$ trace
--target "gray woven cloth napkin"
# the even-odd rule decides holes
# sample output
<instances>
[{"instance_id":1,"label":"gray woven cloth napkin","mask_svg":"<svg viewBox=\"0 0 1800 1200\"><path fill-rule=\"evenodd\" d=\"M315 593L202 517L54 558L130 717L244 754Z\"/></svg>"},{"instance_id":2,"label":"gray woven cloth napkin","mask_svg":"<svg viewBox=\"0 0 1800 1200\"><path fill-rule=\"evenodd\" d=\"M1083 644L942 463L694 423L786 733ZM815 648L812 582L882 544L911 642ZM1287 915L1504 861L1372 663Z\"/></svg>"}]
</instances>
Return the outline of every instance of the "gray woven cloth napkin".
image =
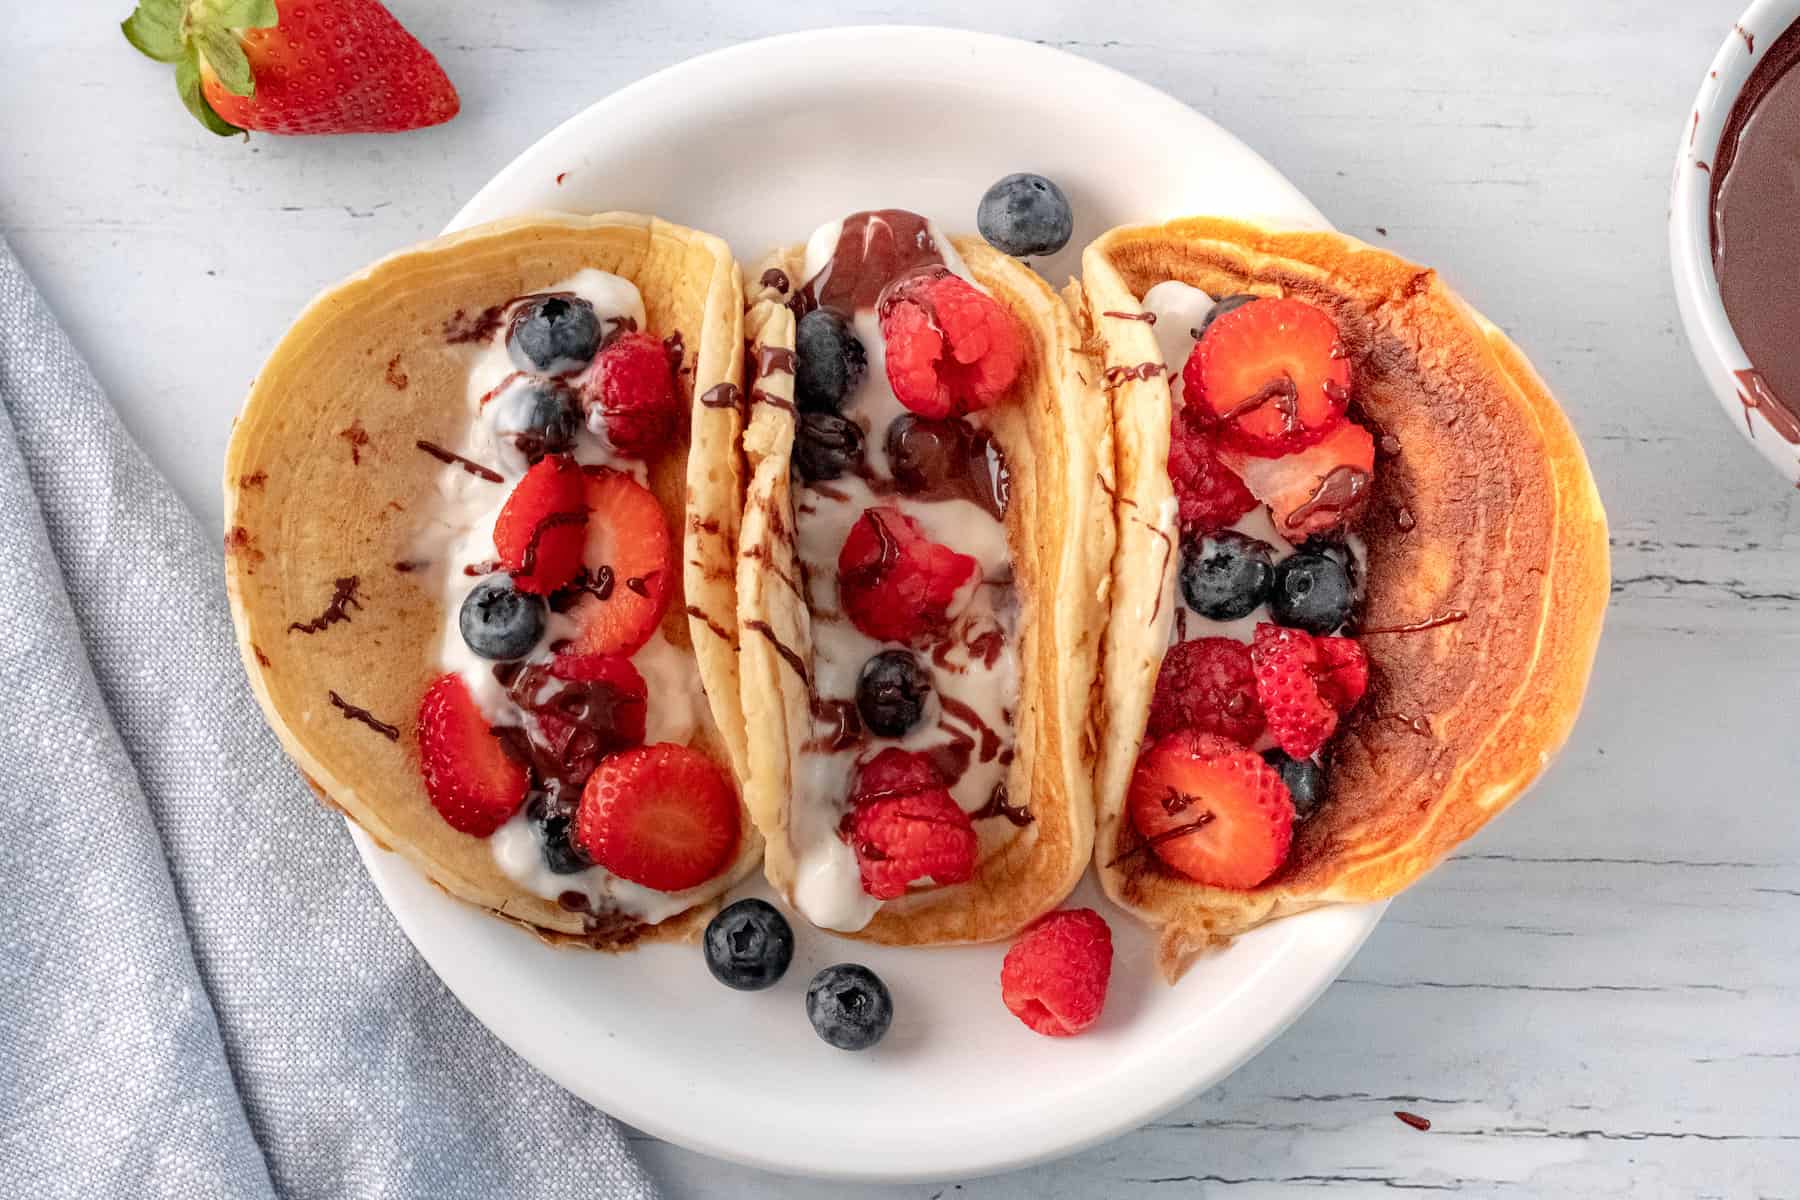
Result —
<instances>
[{"instance_id":1,"label":"gray woven cloth napkin","mask_svg":"<svg viewBox=\"0 0 1800 1200\"><path fill-rule=\"evenodd\" d=\"M11 1197L650 1197L654 1190L616 1124L537 1075L467 1014L406 942L358 863L342 822L318 808L262 722L234 650L223 592L220 539L204 532L119 425L101 391L4 242L0 242L0 820L0 1195Z\"/></svg>"}]
</instances>

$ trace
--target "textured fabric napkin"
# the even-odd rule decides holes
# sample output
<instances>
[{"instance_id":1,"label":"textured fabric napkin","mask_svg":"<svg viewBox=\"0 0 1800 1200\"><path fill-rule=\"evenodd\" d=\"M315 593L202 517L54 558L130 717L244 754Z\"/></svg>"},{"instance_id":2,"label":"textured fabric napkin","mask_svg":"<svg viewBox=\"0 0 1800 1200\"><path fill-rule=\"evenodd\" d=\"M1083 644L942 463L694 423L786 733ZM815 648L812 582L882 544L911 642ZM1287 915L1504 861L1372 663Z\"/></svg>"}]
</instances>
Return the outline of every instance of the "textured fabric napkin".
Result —
<instances>
[{"instance_id":1,"label":"textured fabric napkin","mask_svg":"<svg viewBox=\"0 0 1800 1200\"><path fill-rule=\"evenodd\" d=\"M119 425L99 388L6 245L0 241L0 819L0 1194L9 1197L649 1197L653 1190L616 1124L537 1075L467 1014L410 947L360 867L342 822L319 809L264 725L235 653L223 591L220 541L198 525Z\"/></svg>"}]
</instances>

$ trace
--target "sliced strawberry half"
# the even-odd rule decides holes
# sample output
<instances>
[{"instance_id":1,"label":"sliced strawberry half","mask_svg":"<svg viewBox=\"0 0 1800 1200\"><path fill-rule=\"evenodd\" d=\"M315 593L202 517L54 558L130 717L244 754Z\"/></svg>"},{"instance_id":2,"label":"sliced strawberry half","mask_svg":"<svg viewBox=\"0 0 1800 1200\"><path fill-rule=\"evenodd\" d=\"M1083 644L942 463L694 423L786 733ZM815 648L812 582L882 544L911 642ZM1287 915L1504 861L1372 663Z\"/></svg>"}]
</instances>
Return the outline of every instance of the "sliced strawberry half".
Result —
<instances>
[{"instance_id":1,"label":"sliced strawberry half","mask_svg":"<svg viewBox=\"0 0 1800 1200\"><path fill-rule=\"evenodd\" d=\"M847 533L838 558L840 604L854 627L877 640L908 642L945 625L955 594L979 573L978 561L932 541L917 522L890 505L867 508Z\"/></svg>"},{"instance_id":2,"label":"sliced strawberry half","mask_svg":"<svg viewBox=\"0 0 1800 1200\"><path fill-rule=\"evenodd\" d=\"M1261 885L1281 867L1290 849L1294 811L1291 798L1278 773L1256 754L1227 738L1184 730L1152 742L1140 756L1126 800L1133 825L1145 839L1150 853L1184 876L1210 886L1243 890Z\"/></svg>"},{"instance_id":3,"label":"sliced strawberry half","mask_svg":"<svg viewBox=\"0 0 1800 1200\"><path fill-rule=\"evenodd\" d=\"M1228 467L1240 474L1251 493L1269 507L1278 532L1294 543L1346 523L1365 505L1373 478L1376 445L1370 432L1361 425L1345 419L1315 445L1280 458L1268 458L1229 448L1220 453Z\"/></svg>"},{"instance_id":4,"label":"sliced strawberry half","mask_svg":"<svg viewBox=\"0 0 1800 1200\"><path fill-rule=\"evenodd\" d=\"M1183 371L1185 403L1219 425L1225 442L1252 453L1276 456L1303 448L1325 436L1344 416L1350 394L1350 365L1336 325L1322 309L1293 298L1263 298L1245 304L1213 320L1195 346Z\"/></svg>"},{"instance_id":5,"label":"sliced strawberry half","mask_svg":"<svg viewBox=\"0 0 1800 1200\"><path fill-rule=\"evenodd\" d=\"M1369 674L1366 654L1355 640L1342 637L1318 637L1296 629L1261 623L1255 629L1251 651L1258 695L1267 720L1267 729L1286 753L1295 758L1306 758L1318 752L1337 730L1340 717L1357 704L1367 687Z\"/></svg>"},{"instance_id":6,"label":"sliced strawberry half","mask_svg":"<svg viewBox=\"0 0 1800 1200\"><path fill-rule=\"evenodd\" d=\"M665 515L654 494L628 475L606 467L583 467L588 512L581 589L569 612L580 628L572 649L582 653L630 655L649 640L665 613L674 581L674 550Z\"/></svg>"},{"instance_id":7,"label":"sliced strawberry half","mask_svg":"<svg viewBox=\"0 0 1800 1200\"><path fill-rule=\"evenodd\" d=\"M515 485L496 521L493 538L502 566L512 574L515 585L524 591L546 595L568 584L581 566L589 514L582 468L566 455L551 455L538 460Z\"/></svg>"},{"instance_id":8,"label":"sliced strawberry half","mask_svg":"<svg viewBox=\"0 0 1800 1200\"><path fill-rule=\"evenodd\" d=\"M675 892L698 886L723 872L737 856L742 836L739 800L725 770L699 752L670 742L623 751L602 759L587 781L576 816L572 839L594 862L623 879L658 891Z\"/></svg>"},{"instance_id":9,"label":"sliced strawberry half","mask_svg":"<svg viewBox=\"0 0 1800 1200\"><path fill-rule=\"evenodd\" d=\"M438 678L425 693L418 715L418 733L423 775L429 800L448 824L461 832L485 839L516 812L525 797L529 781L528 772L505 751L459 675L446 674Z\"/></svg>"}]
</instances>

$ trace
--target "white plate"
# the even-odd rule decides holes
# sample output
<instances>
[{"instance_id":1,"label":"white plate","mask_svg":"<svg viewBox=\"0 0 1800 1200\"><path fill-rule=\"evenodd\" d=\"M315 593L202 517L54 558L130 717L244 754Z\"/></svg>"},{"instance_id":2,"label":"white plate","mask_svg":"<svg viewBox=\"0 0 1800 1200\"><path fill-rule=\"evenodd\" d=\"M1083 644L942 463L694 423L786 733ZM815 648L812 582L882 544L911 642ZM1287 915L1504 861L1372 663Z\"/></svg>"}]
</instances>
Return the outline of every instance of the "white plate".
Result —
<instances>
[{"instance_id":1,"label":"white plate","mask_svg":"<svg viewBox=\"0 0 1800 1200\"><path fill-rule=\"evenodd\" d=\"M1153 978L1149 937L1086 882L1074 901L1100 907L1113 925L1118 953L1104 1019L1080 1038L1056 1040L1032 1035L1003 1008L997 983L1003 947L886 951L799 927L796 963L779 986L761 994L732 993L710 979L697 947L654 946L623 957L559 951L455 901L358 836L368 870L406 933L461 1001L507 1044L570 1091L643 1130L699 1151L776 1171L868 1180L940 1180L1008 1169L1073 1151L1135 1127L1226 1076L1295 1019L1340 972L1379 918L1383 905L1328 909L1280 922L1203 961L1173 990ZM453 220L451 229L538 208L642 210L723 235L744 261L856 208L898 206L922 211L952 230L970 230L981 191L1006 172L1034 169L1060 181L1076 208L1077 236L1044 270L1058 283L1074 269L1081 244L1111 225L1199 212L1259 216L1320 227L1324 219L1281 175L1210 121L1146 85L1066 53L992 36L924 28L857 28L773 38L687 61L610 96L561 126L501 171ZM804 1015L803 990L816 968L845 959L869 963L891 986L896 1023L877 1050L854 1056L817 1040Z\"/></svg>"}]
</instances>

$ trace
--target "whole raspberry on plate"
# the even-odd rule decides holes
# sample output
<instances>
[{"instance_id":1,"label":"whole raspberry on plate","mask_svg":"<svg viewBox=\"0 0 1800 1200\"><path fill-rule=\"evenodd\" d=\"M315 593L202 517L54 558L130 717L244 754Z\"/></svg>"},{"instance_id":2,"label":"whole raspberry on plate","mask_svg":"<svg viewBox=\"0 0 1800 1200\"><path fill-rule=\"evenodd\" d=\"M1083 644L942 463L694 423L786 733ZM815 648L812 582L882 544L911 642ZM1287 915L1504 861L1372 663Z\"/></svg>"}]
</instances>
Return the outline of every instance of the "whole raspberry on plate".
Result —
<instances>
[{"instance_id":1,"label":"whole raspberry on plate","mask_svg":"<svg viewBox=\"0 0 1800 1200\"><path fill-rule=\"evenodd\" d=\"M864 892L884 901L904 895L912 883L929 878L936 886L966 882L974 873L978 843L971 819L956 804L937 769L925 755L890 746L862 767L853 784L850 799L851 807L841 831L858 859Z\"/></svg>"},{"instance_id":2,"label":"whole raspberry on plate","mask_svg":"<svg viewBox=\"0 0 1800 1200\"><path fill-rule=\"evenodd\" d=\"M916 521L888 505L866 509L847 534L838 558L838 589L842 611L857 629L878 640L909 642L946 624L956 593L978 575L977 561L930 540Z\"/></svg>"},{"instance_id":3,"label":"whole raspberry on plate","mask_svg":"<svg viewBox=\"0 0 1800 1200\"><path fill-rule=\"evenodd\" d=\"M668 350L657 337L642 331L622 334L609 341L575 383L591 430L604 432L614 449L624 455L645 459L669 447L679 429L682 404L675 384Z\"/></svg>"},{"instance_id":4,"label":"whole raspberry on plate","mask_svg":"<svg viewBox=\"0 0 1800 1200\"><path fill-rule=\"evenodd\" d=\"M486 838L508 820L524 801L529 781L528 771L506 752L460 676L452 673L440 676L425 693L420 706L417 725L422 771L428 798L447 824L460 832Z\"/></svg>"},{"instance_id":5,"label":"whole raspberry on plate","mask_svg":"<svg viewBox=\"0 0 1800 1200\"><path fill-rule=\"evenodd\" d=\"M1226 528L1257 506L1257 498L1220 455L1216 436L1186 406L1176 411L1172 420L1168 464L1171 483L1179 506L1179 522L1182 533L1189 539Z\"/></svg>"},{"instance_id":6,"label":"whole raspberry on plate","mask_svg":"<svg viewBox=\"0 0 1800 1200\"><path fill-rule=\"evenodd\" d=\"M1151 742L1141 754L1128 791L1127 810L1148 851L1177 872L1200 883L1222 888L1249 889L1264 883L1285 861L1291 843L1294 808L1279 773L1259 756L1231 740L1188 729Z\"/></svg>"},{"instance_id":7,"label":"whole raspberry on plate","mask_svg":"<svg viewBox=\"0 0 1800 1200\"><path fill-rule=\"evenodd\" d=\"M700 885L724 871L737 855L742 835L739 799L725 770L700 752L672 743L659 743L618 752L601 760L586 784L576 817L572 840L591 860L621 878L658 891L677 892Z\"/></svg>"},{"instance_id":8,"label":"whole raspberry on plate","mask_svg":"<svg viewBox=\"0 0 1800 1200\"><path fill-rule=\"evenodd\" d=\"M1025 357L1024 335L1015 317L996 300L942 267L913 272L889 284L877 306L885 348L887 377L899 401L914 413L934 419L963 415L999 403L1018 375Z\"/></svg>"},{"instance_id":9,"label":"whole raspberry on plate","mask_svg":"<svg viewBox=\"0 0 1800 1200\"><path fill-rule=\"evenodd\" d=\"M1146 734L1153 739L1185 728L1215 733L1247 745L1262 734L1265 724L1249 647L1229 637L1203 637L1179 643L1168 650L1156 680Z\"/></svg>"},{"instance_id":10,"label":"whole raspberry on plate","mask_svg":"<svg viewBox=\"0 0 1800 1200\"><path fill-rule=\"evenodd\" d=\"M1073 1036L1092 1026L1102 1014L1114 956L1110 927L1096 911L1085 908L1052 912L1032 923L1008 951L1001 967L1002 998L1008 1009L1033 1031L1051 1037Z\"/></svg>"},{"instance_id":11,"label":"whole raspberry on plate","mask_svg":"<svg viewBox=\"0 0 1800 1200\"><path fill-rule=\"evenodd\" d=\"M1250 301L1214 319L1196 345L1183 369L1185 404L1203 419L1218 426L1224 441L1248 452L1273 457L1301 449L1323 438L1343 417L1350 395L1351 369L1335 323L1323 310L1295 298L1264 298Z\"/></svg>"},{"instance_id":12,"label":"whole raspberry on plate","mask_svg":"<svg viewBox=\"0 0 1800 1200\"><path fill-rule=\"evenodd\" d=\"M1341 715L1350 711L1366 691L1369 677L1367 655L1355 640L1342 637L1317 637L1300 630L1263 623L1256 626L1251 653L1257 688L1269 730L1284 751L1295 758L1306 758L1316 753L1335 732Z\"/></svg>"}]
</instances>

